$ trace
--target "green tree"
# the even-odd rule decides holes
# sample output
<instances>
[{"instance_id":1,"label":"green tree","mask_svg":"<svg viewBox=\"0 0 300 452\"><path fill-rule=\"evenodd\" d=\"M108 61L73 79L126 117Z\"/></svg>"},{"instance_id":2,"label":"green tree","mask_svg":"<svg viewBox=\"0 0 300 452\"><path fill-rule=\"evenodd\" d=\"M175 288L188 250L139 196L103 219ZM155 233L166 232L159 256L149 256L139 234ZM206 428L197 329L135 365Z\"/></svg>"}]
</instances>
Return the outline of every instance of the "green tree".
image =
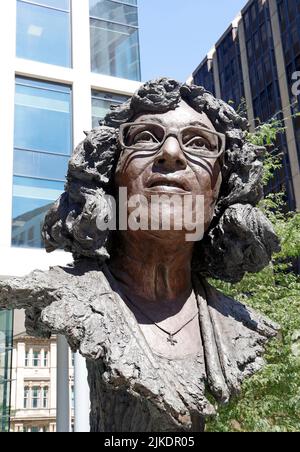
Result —
<instances>
[{"instance_id":1,"label":"green tree","mask_svg":"<svg viewBox=\"0 0 300 452\"><path fill-rule=\"evenodd\" d=\"M235 285L218 281L212 281L213 285L225 293L263 313L278 323L281 327L281 332L278 338L273 340L268 347L265 358L267 363L266 368L243 384L241 394L238 399L231 401L229 405L219 408L219 415L208 423L206 431L230 432L234 431L249 432L291 432L300 431L300 276L293 271L293 263L300 255L300 213L294 212L287 212L283 193L267 195L260 206L271 221L281 241L281 251L273 259L269 266L258 274L247 274L241 282ZM266 186L274 173L281 165L281 157L278 153L274 155L271 151L277 135L284 130L282 121L275 118L265 124L259 124L254 133L248 135L248 140L253 143L266 146L268 151L265 162L264 183Z\"/></svg>"}]
</instances>

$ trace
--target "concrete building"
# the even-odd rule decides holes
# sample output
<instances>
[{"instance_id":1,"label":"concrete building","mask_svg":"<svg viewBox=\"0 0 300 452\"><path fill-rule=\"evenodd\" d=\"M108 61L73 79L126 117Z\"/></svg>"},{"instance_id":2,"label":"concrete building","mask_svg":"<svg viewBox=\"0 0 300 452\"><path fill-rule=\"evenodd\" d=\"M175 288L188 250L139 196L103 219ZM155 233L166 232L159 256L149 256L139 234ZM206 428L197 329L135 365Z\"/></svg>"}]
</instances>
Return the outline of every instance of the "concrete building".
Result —
<instances>
[{"instance_id":1,"label":"concrete building","mask_svg":"<svg viewBox=\"0 0 300 452\"><path fill-rule=\"evenodd\" d=\"M24 330L24 316L22 312L15 312L13 343L12 376L11 390L10 415L10 432L56 432L56 395L57 391L56 387L57 359L57 344L56 337L46 340L29 337ZM70 410L71 430L74 426L74 365L71 353L69 359L69 380Z\"/></svg>"},{"instance_id":2,"label":"concrete building","mask_svg":"<svg viewBox=\"0 0 300 452\"><path fill-rule=\"evenodd\" d=\"M231 102L235 108L245 104L249 121L253 129L258 120L265 122L275 116L279 119L283 119L287 131L278 138L278 148L284 153L283 168L277 171L267 190L275 192L285 190L287 197L287 201L290 209L300 209L300 117L293 117L300 109L300 89L297 97L294 93L295 73L300 70L300 0L250 0L193 73L193 79L196 84L202 85L219 97L227 102Z\"/></svg>"},{"instance_id":3,"label":"concrete building","mask_svg":"<svg viewBox=\"0 0 300 452\"><path fill-rule=\"evenodd\" d=\"M0 169L0 277L22 276L35 269L45 270L52 265L64 265L71 261L71 256L60 251L48 256L42 248L40 231L44 216L51 203L58 198L63 191L68 161L73 149L84 137L83 131L91 129L112 105L122 102L139 87L140 67L137 0L9 0L0 4L0 40L3 68L0 87L0 114L2 153ZM42 404L42 394L48 387L49 397L54 397L55 392L53 380L54 376L49 367L40 369L38 377L40 385L34 386L30 373L32 369L24 367L24 354L26 350L47 349L46 344L38 343L22 335L15 337L14 370L17 381L13 390L12 405L17 412L13 421L13 428L22 428L15 418L20 414L26 427L25 416L32 420L32 409L29 402L39 399ZM0 396L1 409L7 414L11 331L4 330L3 324L9 324L11 313L1 313L2 319L0 326L1 365ZM20 387L22 381L23 386L28 380L28 408L21 409L24 396ZM48 343L49 360L55 361L54 340ZM49 408L45 408L52 420L48 427L53 429L54 404L50 401ZM28 422L28 430L48 428L43 420L39 425Z\"/></svg>"}]
</instances>

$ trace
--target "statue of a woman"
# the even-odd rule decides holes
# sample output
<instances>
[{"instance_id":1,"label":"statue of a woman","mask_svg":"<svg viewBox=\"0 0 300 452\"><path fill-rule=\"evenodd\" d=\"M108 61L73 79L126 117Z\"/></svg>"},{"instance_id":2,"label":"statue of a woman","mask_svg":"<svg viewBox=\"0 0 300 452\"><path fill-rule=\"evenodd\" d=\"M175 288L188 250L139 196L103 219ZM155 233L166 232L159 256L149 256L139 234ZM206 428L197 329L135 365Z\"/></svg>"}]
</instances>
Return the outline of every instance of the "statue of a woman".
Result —
<instances>
[{"instance_id":1,"label":"statue of a woman","mask_svg":"<svg viewBox=\"0 0 300 452\"><path fill-rule=\"evenodd\" d=\"M53 333L65 335L72 349L87 358L91 396L91 431L120 432L203 431L206 416L214 415L215 409L206 397L206 389L220 402L226 402L239 391L242 380L262 368L263 344L277 333L278 327L269 320L215 290L205 279L211 277L232 282L239 282L246 272L258 272L266 266L279 245L270 223L255 206L262 197L262 163L264 150L245 141L246 121L224 102L216 99L202 87L182 85L173 80L161 79L144 84L130 100L107 115L100 127L92 130L78 147L70 161L65 192L46 216L43 234L47 252L62 248L73 253L74 263L68 268L57 267L45 272L37 271L25 278L2 282L0 286L0 307L26 309L26 326L29 334L48 337ZM125 217L138 227L125 228L118 222L114 232L109 226L115 221L109 196L118 200L118 209L125 211ZM189 219L181 228L175 227L184 216L178 204L190 197ZM196 242L187 238L193 230L193 217L198 220L194 227L202 231ZM159 219L167 210L170 214L170 227L164 228ZM138 216L130 201L138 198L140 202ZM174 195L177 201L172 207L168 202ZM155 198L157 209L148 209ZM126 197L120 197L120 190L126 189ZM197 200L202 200L199 217ZM152 220L158 228L147 227ZM144 218L150 210L149 223Z\"/></svg>"}]
</instances>

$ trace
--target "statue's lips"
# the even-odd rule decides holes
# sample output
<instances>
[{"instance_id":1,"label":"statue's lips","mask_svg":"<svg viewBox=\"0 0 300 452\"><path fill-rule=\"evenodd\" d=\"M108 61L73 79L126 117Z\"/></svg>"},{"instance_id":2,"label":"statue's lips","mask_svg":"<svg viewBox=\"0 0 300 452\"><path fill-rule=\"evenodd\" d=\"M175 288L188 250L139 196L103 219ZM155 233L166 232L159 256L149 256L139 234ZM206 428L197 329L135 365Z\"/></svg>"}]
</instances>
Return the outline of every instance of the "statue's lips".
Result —
<instances>
[{"instance_id":1,"label":"statue's lips","mask_svg":"<svg viewBox=\"0 0 300 452\"><path fill-rule=\"evenodd\" d=\"M190 192L190 188L188 186L186 182L171 177L167 177L156 176L152 177L151 177L146 186L146 188L152 191L161 191L182 192L186 193Z\"/></svg>"}]
</instances>

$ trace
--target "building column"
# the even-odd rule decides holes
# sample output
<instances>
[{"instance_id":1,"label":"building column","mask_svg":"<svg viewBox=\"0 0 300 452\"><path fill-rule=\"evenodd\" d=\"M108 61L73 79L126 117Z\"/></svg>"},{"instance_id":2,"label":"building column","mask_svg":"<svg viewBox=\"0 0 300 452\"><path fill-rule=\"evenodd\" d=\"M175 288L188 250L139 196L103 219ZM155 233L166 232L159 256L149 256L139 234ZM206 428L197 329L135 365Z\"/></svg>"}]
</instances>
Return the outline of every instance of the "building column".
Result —
<instances>
[{"instance_id":1,"label":"building column","mask_svg":"<svg viewBox=\"0 0 300 452\"><path fill-rule=\"evenodd\" d=\"M280 25L277 4L276 0L271 0L269 3L273 36L278 77L280 93L282 104L282 109L285 120L286 133L289 157L295 196L297 211L300 211L300 164L297 152L297 146L292 116L292 111L290 103L289 87L292 87L292 80L287 80L286 69L283 49L281 35Z\"/></svg>"},{"instance_id":2,"label":"building column","mask_svg":"<svg viewBox=\"0 0 300 452\"><path fill-rule=\"evenodd\" d=\"M70 432L70 419L69 386L69 349L68 344L66 340L63 336L58 336L57 339L57 418L57 432L61 433L61 432L65 433Z\"/></svg>"},{"instance_id":3,"label":"building column","mask_svg":"<svg viewBox=\"0 0 300 452\"><path fill-rule=\"evenodd\" d=\"M215 89L216 98L222 99L221 98L221 88L220 81L219 68L218 61L217 50L215 49L212 54L211 56L213 67L213 73Z\"/></svg>"},{"instance_id":4,"label":"building column","mask_svg":"<svg viewBox=\"0 0 300 452\"><path fill-rule=\"evenodd\" d=\"M78 353L75 355L74 378L74 385L75 407L75 433L90 432L90 423L89 419L90 409L90 392L88 384L88 377L86 364L86 360Z\"/></svg>"},{"instance_id":5,"label":"building column","mask_svg":"<svg viewBox=\"0 0 300 452\"><path fill-rule=\"evenodd\" d=\"M255 127L255 122L251 87L249 69L248 61L247 50L244 25L242 15L238 19L237 29L241 56L241 60L243 79L245 95L245 99L247 108L247 114L250 125L250 131L254 133Z\"/></svg>"},{"instance_id":6,"label":"building column","mask_svg":"<svg viewBox=\"0 0 300 452\"><path fill-rule=\"evenodd\" d=\"M0 218L0 247L7 248L11 247L12 211L12 198L13 158L14 136L14 109L15 79L14 66L16 50L16 1L10 1L5 3L5 14L0 14L0 32L2 69L1 73L0 94L1 149L0 182L0 209L1 213Z\"/></svg>"}]
</instances>

